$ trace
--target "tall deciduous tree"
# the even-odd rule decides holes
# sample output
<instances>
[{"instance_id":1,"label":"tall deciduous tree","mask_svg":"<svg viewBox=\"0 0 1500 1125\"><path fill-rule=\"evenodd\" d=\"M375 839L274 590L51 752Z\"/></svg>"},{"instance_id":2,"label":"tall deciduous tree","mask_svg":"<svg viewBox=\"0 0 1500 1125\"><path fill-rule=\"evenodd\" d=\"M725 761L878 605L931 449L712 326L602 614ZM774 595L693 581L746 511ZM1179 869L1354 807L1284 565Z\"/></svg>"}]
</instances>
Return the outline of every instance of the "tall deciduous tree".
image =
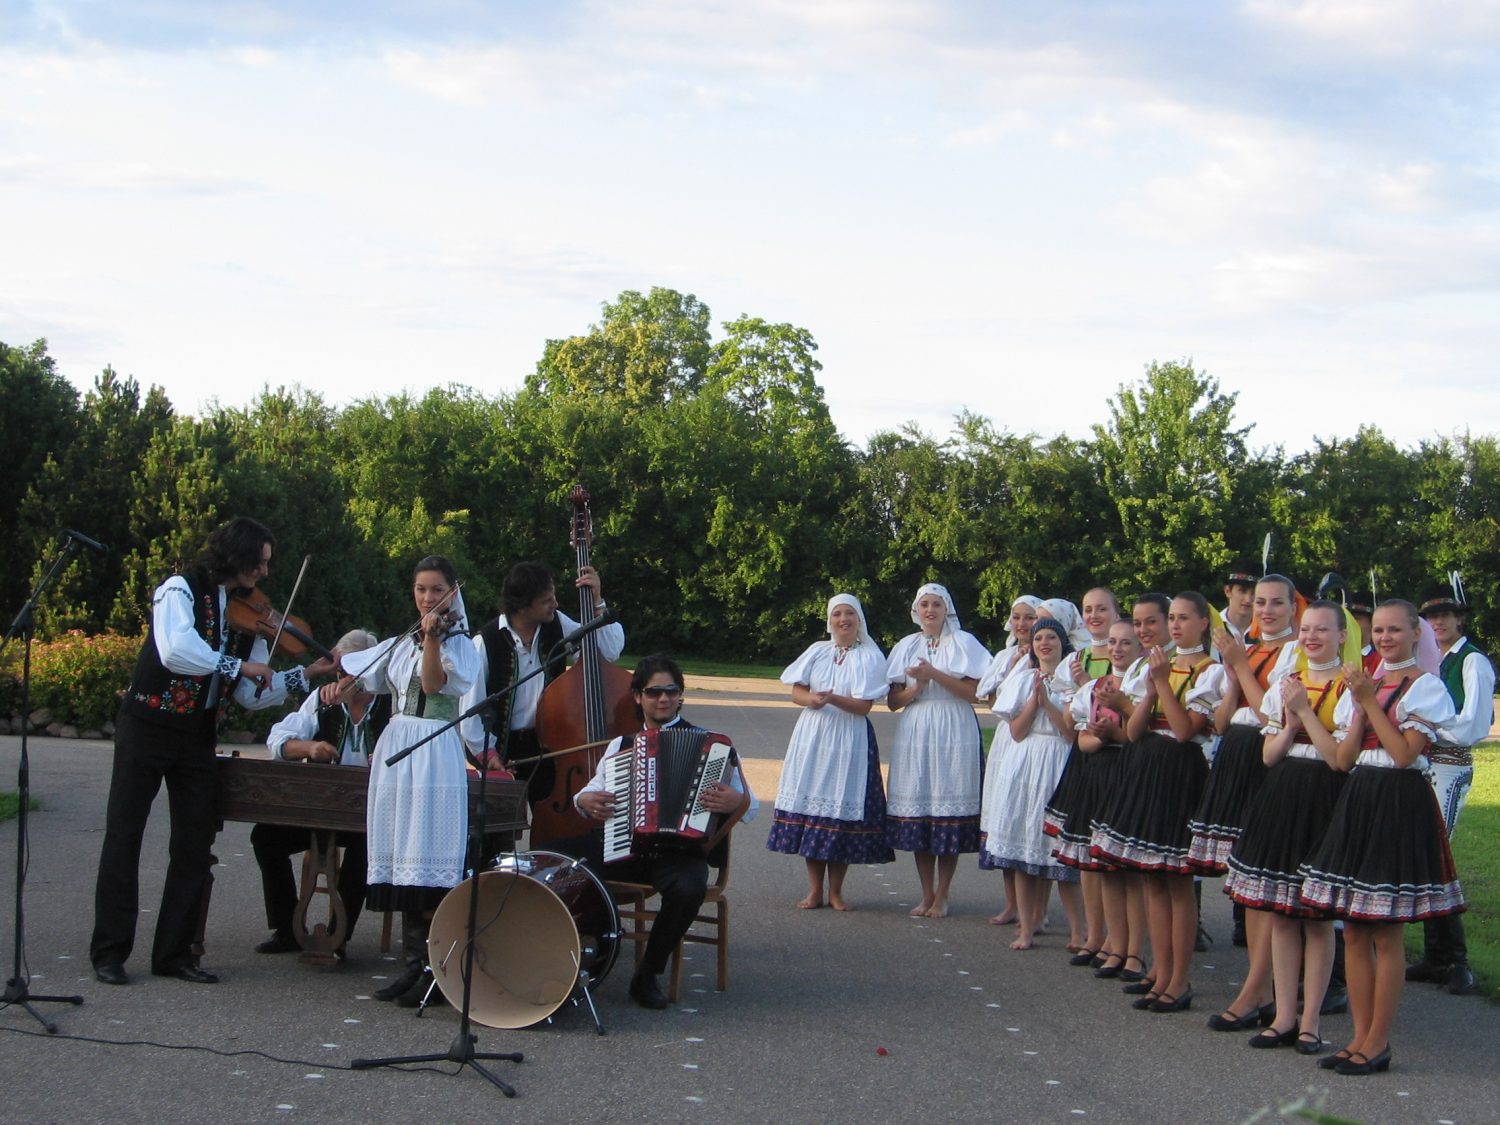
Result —
<instances>
[{"instance_id":1,"label":"tall deciduous tree","mask_svg":"<svg viewBox=\"0 0 1500 1125\"><path fill-rule=\"evenodd\" d=\"M1110 423L1095 426L1094 456L1118 517L1114 540L1122 581L1140 590L1167 584L1211 585L1213 577L1235 555L1226 526L1237 485L1237 476L1246 462L1245 429L1233 427L1235 395L1220 393L1218 382L1186 363L1152 363L1139 387L1122 387L1110 405Z\"/></svg>"}]
</instances>

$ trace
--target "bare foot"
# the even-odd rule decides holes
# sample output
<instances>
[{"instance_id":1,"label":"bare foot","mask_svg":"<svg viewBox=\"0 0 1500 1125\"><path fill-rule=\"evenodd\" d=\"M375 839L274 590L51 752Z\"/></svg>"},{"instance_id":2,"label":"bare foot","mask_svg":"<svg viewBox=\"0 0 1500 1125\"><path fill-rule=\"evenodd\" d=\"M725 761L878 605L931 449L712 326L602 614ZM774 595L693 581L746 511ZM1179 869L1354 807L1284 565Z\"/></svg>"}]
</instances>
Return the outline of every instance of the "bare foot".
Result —
<instances>
[{"instance_id":1,"label":"bare foot","mask_svg":"<svg viewBox=\"0 0 1500 1125\"><path fill-rule=\"evenodd\" d=\"M989 919L989 924L993 925L1002 926L1012 924L1018 920L1017 915L1014 909L1008 908L1007 909Z\"/></svg>"},{"instance_id":2,"label":"bare foot","mask_svg":"<svg viewBox=\"0 0 1500 1125\"><path fill-rule=\"evenodd\" d=\"M920 904L909 911L909 916L914 917L927 917L933 903L933 899L925 896Z\"/></svg>"},{"instance_id":3,"label":"bare foot","mask_svg":"<svg viewBox=\"0 0 1500 1125\"><path fill-rule=\"evenodd\" d=\"M936 899L926 912L926 917L937 919L945 918L948 913L948 903L946 899Z\"/></svg>"},{"instance_id":4,"label":"bare foot","mask_svg":"<svg viewBox=\"0 0 1500 1125\"><path fill-rule=\"evenodd\" d=\"M1009 948L1013 950L1026 950L1032 948L1031 935L1020 932L1021 928L1018 926L1018 936L1010 943Z\"/></svg>"},{"instance_id":5,"label":"bare foot","mask_svg":"<svg viewBox=\"0 0 1500 1125\"><path fill-rule=\"evenodd\" d=\"M799 909L814 909L822 907L824 903L820 893L811 893L796 904Z\"/></svg>"},{"instance_id":6,"label":"bare foot","mask_svg":"<svg viewBox=\"0 0 1500 1125\"><path fill-rule=\"evenodd\" d=\"M829 903L833 909L843 912L853 911L853 907L844 900L841 896L830 893L829 899Z\"/></svg>"}]
</instances>

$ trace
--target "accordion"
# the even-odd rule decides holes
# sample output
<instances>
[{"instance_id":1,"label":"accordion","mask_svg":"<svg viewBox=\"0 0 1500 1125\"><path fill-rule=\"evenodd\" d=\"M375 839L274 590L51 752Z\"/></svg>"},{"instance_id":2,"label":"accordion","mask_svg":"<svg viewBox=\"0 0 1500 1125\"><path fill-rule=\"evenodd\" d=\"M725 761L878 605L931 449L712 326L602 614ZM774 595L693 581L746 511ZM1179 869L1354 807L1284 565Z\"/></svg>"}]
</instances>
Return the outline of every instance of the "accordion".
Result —
<instances>
[{"instance_id":1,"label":"accordion","mask_svg":"<svg viewBox=\"0 0 1500 1125\"><path fill-rule=\"evenodd\" d=\"M725 778L734 750L725 736L694 727L681 727L643 730L604 764L604 782L615 798L614 811L604 828L604 862L614 862L658 848L707 843L717 816L702 804L702 795Z\"/></svg>"}]
</instances>

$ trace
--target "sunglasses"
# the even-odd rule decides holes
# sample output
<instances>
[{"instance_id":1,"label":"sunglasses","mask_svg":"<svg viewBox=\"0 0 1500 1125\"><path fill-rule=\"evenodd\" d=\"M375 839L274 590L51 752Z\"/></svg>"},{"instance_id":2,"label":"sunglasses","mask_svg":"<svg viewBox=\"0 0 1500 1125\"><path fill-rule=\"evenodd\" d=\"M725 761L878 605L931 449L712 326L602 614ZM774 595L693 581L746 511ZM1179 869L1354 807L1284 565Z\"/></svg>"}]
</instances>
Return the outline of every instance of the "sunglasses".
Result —
<instances>
[{"instance_id":1,"label":"sunglasses","mask_svg":"<svg viewBox=\"0 0 1500 1125\"><path fill-rule=\"evenodd\" d=\"M676 686L651 686L643 688L641 693L650 698L655 699L680 696L682 689Z\"/></svg>"}]
</instances>

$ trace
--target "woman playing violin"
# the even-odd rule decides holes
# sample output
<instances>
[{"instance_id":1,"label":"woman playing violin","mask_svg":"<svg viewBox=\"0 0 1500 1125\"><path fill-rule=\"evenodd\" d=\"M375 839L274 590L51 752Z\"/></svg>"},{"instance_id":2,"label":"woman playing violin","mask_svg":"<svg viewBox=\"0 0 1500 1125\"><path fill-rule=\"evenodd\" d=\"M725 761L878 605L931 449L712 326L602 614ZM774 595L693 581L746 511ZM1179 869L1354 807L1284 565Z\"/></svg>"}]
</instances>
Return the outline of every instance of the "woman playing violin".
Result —
<instances>
[{"instance_id":1,"label":"woman playing violin","mask_svg":"<svg viewBox=\"0 0 1500 1125\"><path fill-rule=\"evenodd\" d=\"M479 661L467 634L467 622L455 568L446 557L434 555L422 559L414 570L412 594L421 622L415 633L391 638L367 650L341 656L342 667L372 693L392 695L392 717L371 754L371 779L367 809L368 903L373 910L402 910L404 973L390 985L374 993L379 998L416 1007L426 989L425 962L430 915L447 892L461 881L467 832L467 780L464 747L457 728L451 728L389 767L385 759L427 738L459 714L460 700L479 675Z\"/></svg>"},{"instance_id":2,"label":"woman playing violin","mask_svg":"<svg viewBox=\"0 0 1500 1125\"><path fill-rule=\"evenodd\" d=\"M194 566L166 580L155 591L149 630L116 720L114 761L97 882L91 957L97 979L108 984L128 984L124 966L133 948L138 908L138 870L141 845L152 802L163 781L167 785L171 819L170 859L152 948L151 972L195 983L214 983L218 978L199 968L191 951L215 833L216 739L218 724L231 698L248 710L280 705L289 691L307 691L307 676L317 668L272 673L266 641L230 627L225 614L231 591L252 586L268 573L275 541L272 531L258 521L240 516L213 532Z\"/></svg>"}]
</instances>

